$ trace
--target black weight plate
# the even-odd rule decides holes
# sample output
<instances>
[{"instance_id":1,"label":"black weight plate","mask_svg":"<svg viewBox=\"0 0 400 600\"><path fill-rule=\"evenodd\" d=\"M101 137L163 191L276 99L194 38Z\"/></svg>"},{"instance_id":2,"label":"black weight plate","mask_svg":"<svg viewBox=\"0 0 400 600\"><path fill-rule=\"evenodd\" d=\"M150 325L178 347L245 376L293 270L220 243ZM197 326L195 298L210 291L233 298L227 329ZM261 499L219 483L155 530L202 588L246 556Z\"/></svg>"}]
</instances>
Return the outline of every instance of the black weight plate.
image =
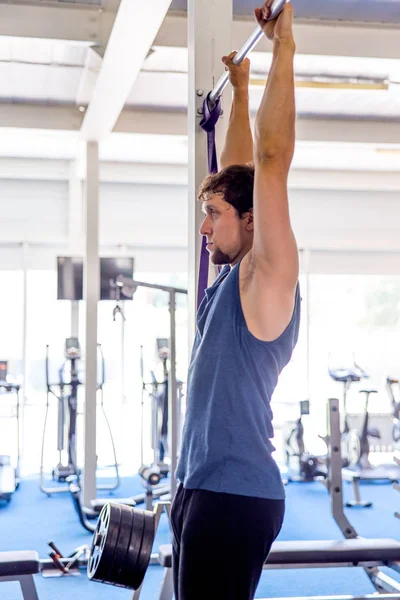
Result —
<instances>
[{"instance_id":1,"label":"black weight plate","mask_svg":"<svg viewBox=\"0 0 400 600\"><path fill-rule=\"evenodd\" d=\"M111 510L109 505L105 505L99 515L90 550L87 568L87 574L89 579L93 579L96 581L102 581L106 575L107 565L105 561L102 561L103 555L103 551L106 541L109 523L111 516Z\"/></svg>"},{"instance_id":2,"label":"black weight plate","mask_svg":"<svg viewBox=\"0 0 400 600\"><path fill-rule=\"evenodd\" d=\"M137 578L135 575L137 563L141 548L144 530L144 511L139 509L133 509L133 524L130 542L123 570L121 574L121 578L125 582L125 586L131 589L136 589L132 586Z\"/></svg>"},{"instance_id":3,"label":"black weight plate","mask_svg":"<svg viewBox=\"0 0 400 600\"><path fill-rule=\"evenodd\" d=\"M144 513L144 531L141 549L140 552L137 563L137 567L132 575L133 589L137 590L142 583L144 578L150 561L152 549L154 543L155 533L155 517L154 513L146 510Z\"/></svg>"},{"instance_id":4,"label":"black weight plate","mask_svg":"<svg viewBox=\"0 0 400 600\"><path fill-rule=\"evenodd\" d=\"M108 573L112 564L116 543L118 538L121 518L121 506L117 504L113 504L109 503L104 506L99 516L97 525L94 534L87 567L88 578L92 580L101 582L108 581Z\"/></svg>"},{"instance_id":5,"label":"black weight plate","mask_svg":"<svg viewBox=\"0 0 400 600\"><path fill-rule=\"evenodd\" d=\"M121 505L122 512L121 517L121 521L118 540L117 540L112 567L108 575L108 582L119 586L126 587L123 580L121 580L121 571L124 565L130 541L133 522L133 509L127 506Z\"/></svg>"}]
</instances>

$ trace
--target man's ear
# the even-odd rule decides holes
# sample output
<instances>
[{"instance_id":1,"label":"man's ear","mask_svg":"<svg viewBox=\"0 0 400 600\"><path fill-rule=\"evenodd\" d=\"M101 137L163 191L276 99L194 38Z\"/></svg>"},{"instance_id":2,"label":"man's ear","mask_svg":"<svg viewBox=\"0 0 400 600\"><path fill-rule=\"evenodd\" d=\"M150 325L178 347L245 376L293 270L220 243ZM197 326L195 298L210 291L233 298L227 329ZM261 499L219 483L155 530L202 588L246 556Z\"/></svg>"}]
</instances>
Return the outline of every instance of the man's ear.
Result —
<instances>
[{"instance_id":1,"label":"man's ear","mask_svg":"<svg viewBox=\"0 0 400 600\"><path fill-rule=\"evenodd\" d=\"M253 212L253 208L251 208L246 214L245 218L246 220L246 230L249 231L254 231L254 223Z\"/></svg>"}]
</instances>

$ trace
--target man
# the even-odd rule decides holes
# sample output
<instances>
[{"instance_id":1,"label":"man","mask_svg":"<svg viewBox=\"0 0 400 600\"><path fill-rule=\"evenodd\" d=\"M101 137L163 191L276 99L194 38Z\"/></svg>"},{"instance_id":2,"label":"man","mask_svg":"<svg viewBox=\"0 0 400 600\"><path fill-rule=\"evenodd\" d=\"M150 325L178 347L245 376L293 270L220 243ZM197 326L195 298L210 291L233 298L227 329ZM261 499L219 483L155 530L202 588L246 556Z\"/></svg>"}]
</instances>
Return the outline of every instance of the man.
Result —
<instances>
[{"instance_id":1,"label":"man","mask_svg":"<svg viewBox=\"0 0 400 600\"><path fill-rule=\"evenodd\" d=\"M271 398L281 371L289 361L298 336L300 312L298 253L290 222L287 187L287 179L294 151L295 133L295 111L293 63L295 48L292 31L292 8L288 3L276 21L267 22L273 0L268 0L254 15L273 45L273 58L264 95L256 118L254 151L249 119L248 93L249 61L236 68L232 63L233 54L222 59L229 71L234 93L232 111L224 150L221 157L222 171L207 178L201 187L199 195L205 215L200 231L207 239L211 262L224 267L213 285L209 287L197 313L197 329L188 376L187 407L180 458L176 475L180 481L172 509L174 583L176 600L250 600L254 597L264 564L272 543L279 533L284 515L284 490L278 466L272 457L274 448L270 440L273 436Z\"/></svg>"}]
</instances>

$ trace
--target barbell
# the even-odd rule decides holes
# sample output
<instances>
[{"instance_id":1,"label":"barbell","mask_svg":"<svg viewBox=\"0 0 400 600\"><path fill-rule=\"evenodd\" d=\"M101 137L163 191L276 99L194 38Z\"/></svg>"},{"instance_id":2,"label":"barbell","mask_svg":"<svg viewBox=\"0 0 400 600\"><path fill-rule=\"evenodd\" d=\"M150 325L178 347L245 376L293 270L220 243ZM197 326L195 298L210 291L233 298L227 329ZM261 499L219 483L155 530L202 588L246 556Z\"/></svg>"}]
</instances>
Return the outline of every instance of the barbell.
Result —
<instances>
[{"instance_id":1,"label":"barbell","mask_svg":"<svg viewBox=\"0 0 400 600\"><path fill-rule=\"evenodd\" d=\"M170 502L158 502L153 511L137 509L121 504L109 503L105 504L100 513L94 534L88 560L87 570L88 578L93 581L103 583L134 590L138 590L143 582L150 560L156 532L161 514L165 509L169 515Z\"/></svg>"}]
</instances>

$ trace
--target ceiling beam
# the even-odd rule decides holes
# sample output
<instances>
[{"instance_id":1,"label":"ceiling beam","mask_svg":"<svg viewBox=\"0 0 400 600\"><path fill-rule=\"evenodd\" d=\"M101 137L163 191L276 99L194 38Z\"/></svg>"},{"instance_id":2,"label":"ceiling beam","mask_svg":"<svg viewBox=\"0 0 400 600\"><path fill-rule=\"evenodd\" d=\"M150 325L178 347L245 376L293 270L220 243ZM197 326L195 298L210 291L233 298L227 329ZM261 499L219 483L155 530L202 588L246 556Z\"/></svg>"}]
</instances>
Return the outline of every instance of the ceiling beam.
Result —
<instances>
[{"instance_id":1,"label":"ceiling beam","mask_svg":"<svg viewBox=\"0 0 400 600\"><path fill-rule=\"evenodd\" d=\"M9 2L0 4L0 34L6 36L52 39L66 40L70 41L88 43L95 46L101 55L107 43L115 18L116 12L115 2L108 1L102 6L80 4L46 4L32 0L28 2L20 3L14 0Z\"/></svg>"},{"instance_id":2,"label":"ceiling beam","mask_svg":"<svg viewBox=\"0 0 400 600\"><path fill-rule=\"evenodd\" d=\"M379 23L362 23L323 20L317 21L294 20L294 31L297 54L308 54L342 56L352 56L374 58L400 58L400 30L398 26L391 26ZM154 45L163 46L187 47L187 22L186 15L169 13L164 22L156 38ZM234 19L233 28L232 47L236 49L240 48L253 32L256 26L255 20L247 19ZM271 43L263 38L257 46L257 51L271 51Z\"/></svg>"},{"instance_id":3,"label":"ceiling beam","mask_svg":"<svg viewBox=\"0 0 400 600\"><path fill-rule=\"evenodd\" d=\"M400 139L400 121L380 121L332 118L315 118L298 116L297 120L296 131L297 140L306 141L323 141L373 143L380 144L398 144ZM5 104L0 104L0 128L28 128L49 130L80 131L83 115L77 107L19 104ZM187 117L185 112L156 111L125 109L120 116L113 131L120 133L134 133L168 135L187 135Z\"/></svg>"},{"instance_id":4,"label":"ceiling beam","mask_svg":"<svg viewBox=\"0 0 400 600\"><path fill-rule=\"evenodd\" d=\"M106 0L101 7L96 5L69 3L46 3L36 0L20 2L11 0L5 3L0 3L0 34L10 36L58 39L89 43L98 47L100 55L102 55L114 23L119 0ZM363 23L321 20L301 20L295 19L294 28L298 53L307 54L350 56L382 58L400 58L400 31L398 27L380 23ZM173 11L169 11L155 39L155 45L187 47L187 21L186 14ZM233 48L239 48L254 30L255 22L250 18L246 19L242 17L233 19ZM270 51L270 43L263 39L256 49ZM154 6L152 2L147 5Z\"/></svg>"},{"instance_id":5,"label":"ceiling beam","mask_svg":"<svg viewBox=\"0 0 400 600\"><path fill-rule=\"evenodd\" d=\"M107 46L100 72L98 76L92 96L81 127L81 133L83 140L98 141L104 138L113 131L116 122L123 109L142 66L170 6L172 0L159 0L151 2L132 2L132 0L121 0L119 8Z\"/></svg>"},{"instance_id":6,"label":"ceiling beam","mask_svg":"<svg viewBox=\"0 0 400 600\"><path fill-rule=\"evenodd\" d=\"M52 130L77 131L80 129L83 118L83 114L77 106L69 106L38 104L15 103L0 103L0 127L15 128L20 128Z\"/></svg>"}]
</instances>

